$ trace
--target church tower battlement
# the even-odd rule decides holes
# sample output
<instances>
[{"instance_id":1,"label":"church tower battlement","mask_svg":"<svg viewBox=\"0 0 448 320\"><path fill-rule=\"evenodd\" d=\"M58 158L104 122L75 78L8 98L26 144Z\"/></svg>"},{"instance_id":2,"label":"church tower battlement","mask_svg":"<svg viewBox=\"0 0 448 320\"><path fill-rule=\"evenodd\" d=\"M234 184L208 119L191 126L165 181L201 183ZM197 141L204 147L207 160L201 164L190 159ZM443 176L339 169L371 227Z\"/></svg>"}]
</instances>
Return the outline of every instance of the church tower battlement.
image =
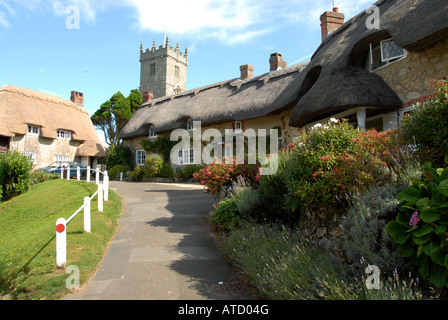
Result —
<instances>
[{"instance_id":1,"label":"church tower battlement","mask_svg":"<svg viewBox=\"0 0 448 320\"><path fill-rule=\"evenodd\" d=\"M151 49L144 50L143 44L141 44L140 51L141 74L140 75L140 91L143 96L145 92L152 92L155 99L181 92L186 90L188 59L188 49L183 52L179 51L179 42L175 48L169 45L169 38L167 37L164 46L160 45L158 49L154 40Z\"/></svg>"}]
</instances>

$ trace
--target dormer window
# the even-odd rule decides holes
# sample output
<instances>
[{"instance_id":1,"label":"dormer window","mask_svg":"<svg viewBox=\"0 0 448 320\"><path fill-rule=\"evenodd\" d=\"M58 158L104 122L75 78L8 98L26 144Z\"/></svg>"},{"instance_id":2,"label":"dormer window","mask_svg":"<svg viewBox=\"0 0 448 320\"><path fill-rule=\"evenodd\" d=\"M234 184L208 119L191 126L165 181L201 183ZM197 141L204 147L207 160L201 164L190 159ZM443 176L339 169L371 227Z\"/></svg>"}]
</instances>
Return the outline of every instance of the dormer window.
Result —
<instances>
[{"instance_id":1,"label":"dormer window","mask_svg":"<svg viewBox=\"0 0 448 320\"><path fill-rule=\"evenodd\" d=\"M71 136L72 136L70 131L64 130L57 130L57 138L63 140L71 140Z\"/></svg>"},{"instance_id":2,"label":"dormer window","mask_svg":"<svg viewBox=\"0 0 448 320\"><path fill-rule=\"evenodd\" d=\"M187 131L192 131L194 130L193 119L189 118L187 121L187 123L186 127Z\"/></svg>"},{"instance_id":3,"label":"dormer window","mask_svg":"<svg viewBox=\"0 0 448 320\"><path fill-rule=\"evenodd\" d=\"M234 126L234 132L237 133L242 133L243 130L242 121L235 121Z\"/></svg>"},{"instance_id":4,"label":"dormer window","mask_svg":"<svg viewBox=\"0 0 448 320\"><path fill-rule=\"evenodd\" d=\"M28 125L28 133L32 135L40 135L40 127L31 125Z\"/></svg>"},{"instance_id":5,"label":"dormer window","mask_svg":"<svg viewBox=\"0 0 448 320\"><path fill-rule=\"evenodd\" d=\"M154 130L154 128L152 125L149 129L149 138L156 138L157 136L157 135Z\"/></svg>"},{"instance_id":6,"label":"dormer window","mask_svg":"<svg viewBox=\"0 0 448 320\"><path fill-rule=\"evenodd\" d=\"M370 71L373 71L389 64L397 61L406 57L407 55L407 51L399 46L391 39L387 39L375 44L373 43L370 44L370 53L368 62Z\"/></svg>"}]
</instances>

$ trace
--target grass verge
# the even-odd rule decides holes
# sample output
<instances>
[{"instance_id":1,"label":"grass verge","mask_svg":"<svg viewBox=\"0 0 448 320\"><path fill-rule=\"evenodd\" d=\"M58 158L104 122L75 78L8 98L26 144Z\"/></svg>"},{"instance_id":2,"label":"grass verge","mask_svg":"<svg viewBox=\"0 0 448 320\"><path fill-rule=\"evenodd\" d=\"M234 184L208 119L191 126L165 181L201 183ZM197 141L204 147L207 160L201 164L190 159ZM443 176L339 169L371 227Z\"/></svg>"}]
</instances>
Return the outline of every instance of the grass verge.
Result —
<instances>
[{"instance_id":1,"label":"grass verge","mask_svg":"<svg viewBox=\"0 0 448 320\"><path fill-rule=\"evenodd\" d=\"M66 281L69 276L64 269L56 269L55 228L56 220L60 218L68 218L78 209L82 206L84 197L93 195L98 188L95 184L83 182L60 180L54 180L35 185L26 193L0 205L0 295L2 299L23 300L51 300L58 299L71 292L66 287ZM116 230L117 220L121 213L122 207L121 200L114 191L109 191L109 202L104 202L104 212L97 212L97 196L91 203L91 233L84 233L82 211L67 225L67 266L75 265L79 268L81 286L93 276Z\"/></svg>"}]
</instances>

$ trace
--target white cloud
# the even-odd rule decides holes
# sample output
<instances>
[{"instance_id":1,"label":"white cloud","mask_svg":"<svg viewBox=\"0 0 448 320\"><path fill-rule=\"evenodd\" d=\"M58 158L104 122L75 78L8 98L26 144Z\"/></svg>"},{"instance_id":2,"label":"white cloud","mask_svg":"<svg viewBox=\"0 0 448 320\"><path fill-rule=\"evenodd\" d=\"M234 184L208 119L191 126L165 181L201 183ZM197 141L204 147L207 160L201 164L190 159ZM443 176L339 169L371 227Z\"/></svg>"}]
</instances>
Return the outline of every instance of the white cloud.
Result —
<instances>
[{"instance_id":1,"label":"white cloud","mask_svg":"<svg viewBox=\"0 0 448 320\"><path fill-rule=\"evenodd\" d=\"M14 8L20 7L30 12L49 11L58 16L66 15L66 8L72 5L79 6L82 20L88 23L95 23L98 14L113 7L122 7L131 10L135 21L136 28L153 32L167 32L172 35L184 35L196 40L214 38L231 45L241 43L268 33L287 25L293 33L295 28L319 28L319 17L325 10L331 10L331 2L327 0L315 0L311 3L307 0L161 0L26 0L0 0L0 27L8 28L10 24L7 16L13 16L15 12ZM375 0L335 0L335 5L346 15L347 19L360 12L370 5Z\"/></svg>"},{"instance_id":2,"label":"white cloud","mask_svg":"<svg viewBox=\"0 0 448 320\"><path fill-rule=\"evenodd\" d=\"M201 37L213 37L231 43L240 42L267 32L270 26L264 26L255 30L251 28L257 24L260 16L262 1L246 0L191 0L187 1L183 0L159 1L128 0L129 5L133 6L137 13L138 28L158 32L162 32L166 29L169 34L182 34L196 38Z\"/></svg>"},{"instance_id":3,"label":"white cloud","mask_svg":"<svg viewBox=\"0 0 448 320\"><path fill-rule=\"evenodd\" d=\"M10 25L7 18L6 14L0 11L0 26L2 26L7 29L11 28L10 27Z\"/></svg>"}]
</instances>

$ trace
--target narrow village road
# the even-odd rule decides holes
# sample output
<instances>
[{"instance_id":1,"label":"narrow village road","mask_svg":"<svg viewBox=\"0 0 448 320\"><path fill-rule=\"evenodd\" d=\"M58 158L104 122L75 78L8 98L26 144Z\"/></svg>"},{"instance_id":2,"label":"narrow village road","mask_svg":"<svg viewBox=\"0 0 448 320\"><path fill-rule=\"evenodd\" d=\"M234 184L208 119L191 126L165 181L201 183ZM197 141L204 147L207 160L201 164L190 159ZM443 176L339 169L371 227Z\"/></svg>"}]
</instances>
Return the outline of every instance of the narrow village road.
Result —
<instances>
[{"instance_id":1,"label":"narrow village road","mask_svg":"<svg viewBox=\"0 0 448 320\"><path fill-rule=\"evenodd\" d=\"M208 299L229 300L250 299L250 291L239 285L237 276L231 272L231 267L223 258L219 250L215 248L209 234L209 226L206 220L207 214L212 209L213 198L205 193L200 186L180 184L134 183L111 181L110 185L123 199L124 211L119 223L117 232L95 276L80 291L67 296L64 300L200 300Z\"/></svg>"}]
</instances>

